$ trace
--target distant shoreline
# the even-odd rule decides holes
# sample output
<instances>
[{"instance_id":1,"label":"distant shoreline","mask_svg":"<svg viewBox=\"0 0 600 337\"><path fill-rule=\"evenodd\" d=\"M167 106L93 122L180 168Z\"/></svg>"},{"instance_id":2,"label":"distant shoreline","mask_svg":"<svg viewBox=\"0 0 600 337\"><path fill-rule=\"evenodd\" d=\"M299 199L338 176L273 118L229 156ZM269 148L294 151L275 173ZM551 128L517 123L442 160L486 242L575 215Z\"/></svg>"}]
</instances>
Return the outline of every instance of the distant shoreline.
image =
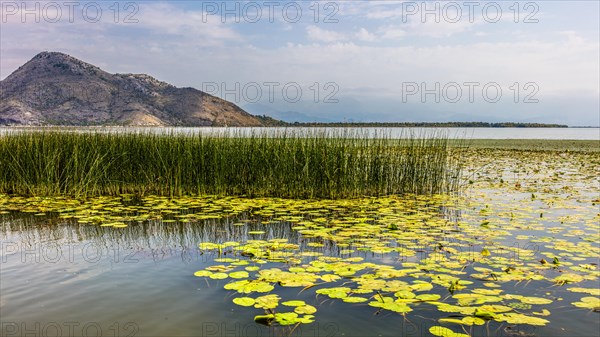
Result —
<instances>
[{"instance_id":1,"label":"distant shoreline","mask_svg":"<svg viewBox=\"0 0 600 337\"><path fill-rule=\"evenodd\" d=\"M280 121L271 120L263 126L230 126L237 128L253 128L276 127L289 127L294 128L298 127L313 128L393 128L600 128L600 126L571 126L559 124L527 123L495 123L473 122L451 122L443 123L415 122L390 123L378 122L356 123L319 123L293 122L291 123ZM4 125L0 124L0 127L9 128L88 128L127 128L131 127L158 128L164 127L173 128L188 128L192 127L203 128L211 128L228 127L223 125L209 126L198 126L176 125L171 126L135 125L37 125Z\"/></svg>"},{"instance_id":2,"label":"distant shoreline","mask_svg":"<svg viewBox=\"0 0 600 337\"><path fill-rule=\"evenodd\" d=\"M482 122L327 122L287 122L276 120L267 116L255 116L262 121L265 126L300 127L388 127L432 127L455 128L569 128L569 125L559 124L535 123L501 122L496 123Z\"/></svg>"}]
</instances>

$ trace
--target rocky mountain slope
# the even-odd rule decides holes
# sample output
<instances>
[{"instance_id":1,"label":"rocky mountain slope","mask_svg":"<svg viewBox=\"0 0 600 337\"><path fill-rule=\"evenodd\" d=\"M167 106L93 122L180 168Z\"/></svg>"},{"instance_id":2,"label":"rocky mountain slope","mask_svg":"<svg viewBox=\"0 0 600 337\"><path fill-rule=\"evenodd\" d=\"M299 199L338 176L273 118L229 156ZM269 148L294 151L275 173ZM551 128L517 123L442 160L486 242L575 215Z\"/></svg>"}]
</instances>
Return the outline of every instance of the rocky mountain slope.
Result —
<instances>
[{"instance_id":1,"label":"rocky mountain slope","mask_svg":"<svg viewBox=\"0 0 600 337\"><path fill-rule=\"evenodd\" d=\"M110 74L97 67L62 53L52 52L42 52L0 82L0 125L114 125L147 126L262 126L265 121L246 112L232 103L192 88L178 88L144 74Z\"/></svg>"}]
</instances>

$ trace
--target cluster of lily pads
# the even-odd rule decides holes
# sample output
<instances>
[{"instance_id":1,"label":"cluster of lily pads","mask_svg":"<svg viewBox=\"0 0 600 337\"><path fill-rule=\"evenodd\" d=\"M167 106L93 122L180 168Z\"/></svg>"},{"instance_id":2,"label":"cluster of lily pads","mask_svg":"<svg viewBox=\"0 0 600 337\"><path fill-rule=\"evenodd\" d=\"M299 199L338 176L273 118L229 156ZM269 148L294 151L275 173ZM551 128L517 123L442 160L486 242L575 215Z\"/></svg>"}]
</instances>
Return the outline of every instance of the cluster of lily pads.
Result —
<instances>
[{"instance_id":1,"label":"cluster of lily pads","mask_svg":"<svg viewBox=\"0 0 600 337\"><path fill-rule=\"evenodd\" d=\"M234 279L223 287L238 293L232 303L263 310L254 316L258 323L287 325L312 323L315 312L303 315L303 310L294 310L290 303L317 309L322 296L347 303L368 305L382 311L406 315L417 308L430 307L449 316L438 320L441 325L431 326L429 333L439 336L467 336L465 327L486 324L490 322L543 326L549 323L550 308L562 305L564 290L581 295L580 300L569 303L580 309L600 311L600 293L597 264L600 257L598 200L593 191L598 177L586 174L593 172L593 164L574 165L580 158L556 162L556 153L534 153L529 160L550 163L557 172L572 172L559 176L542 172L523 161L508 169L512 159L507 157L504 166L495 161L486 168L485 179L479 179L466 197L459 200L445 196L390 198L339 202L342 209L329 209L329 214L300 217L281 217L274 220L291 222L304 244L290 243L285 238L251 239L244 242L200 243L200 249L214 252L218 264L197 272L196 276L214 279ZM284 302L276 293L283 287L297 287L299 296L315 293L314 304L288 297ZM519 285L534 282L539 289L534 297L519 291ZM328 246L338 256L326 256L320 249ZM575 183L582 183L583 189L571 189ZM453 325L462 327L463 332L455 332ZM514 156L514 151L505 151L505 156ZM498 165L495 178L489 170L495 170ZM229 252L227 259L220 255Z\"/></svg>"}]
</instances>

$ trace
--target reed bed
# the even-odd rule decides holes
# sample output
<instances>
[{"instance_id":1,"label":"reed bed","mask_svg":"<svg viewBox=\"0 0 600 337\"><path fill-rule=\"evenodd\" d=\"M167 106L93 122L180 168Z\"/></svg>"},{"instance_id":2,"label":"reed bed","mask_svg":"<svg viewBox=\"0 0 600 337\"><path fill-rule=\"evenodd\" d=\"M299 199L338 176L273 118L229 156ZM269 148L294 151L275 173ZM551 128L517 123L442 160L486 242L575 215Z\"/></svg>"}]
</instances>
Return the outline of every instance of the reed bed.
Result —
<instances>
[{"instance_id":1,"label":"reed bed","mask_svg":"<svg viewBox=\"0 0 600 337\"><path fill-rule=\"evenodd\" d=\"M451 153L448 139L442 134L414 135L405 139L394 139L380 134L375 137L359 131L284 131L273 134L259 131L242 133L225 131L208 134L162 134L143 132L67 132L43 130L9 133L0 136L0 193L33 196L66 195L79 197L123 194L180 196L185 195L211 195L266 196L296 198L341 198L411 193L416 194L431 194L452 192L458 189L461 160Z\"/></svg>"}]
</instances>

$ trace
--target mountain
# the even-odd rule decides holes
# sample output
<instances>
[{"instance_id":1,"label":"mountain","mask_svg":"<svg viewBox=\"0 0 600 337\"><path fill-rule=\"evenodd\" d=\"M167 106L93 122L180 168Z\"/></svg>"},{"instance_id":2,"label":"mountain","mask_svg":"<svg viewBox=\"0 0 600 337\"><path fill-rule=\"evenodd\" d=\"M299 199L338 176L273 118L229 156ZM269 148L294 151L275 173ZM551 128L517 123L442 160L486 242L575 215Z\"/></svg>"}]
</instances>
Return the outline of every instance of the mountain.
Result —
<instances>
[{"instance_id":1,"label":"mountain","mask_svg":"<svg viewBox=\"0 0 600 337\"><path fill-rule=\"evenodd\" d=\"M262 126L265 121L248 113L232 103L193 88L179 88L144 74L110 74L97 67L65 54L56 52L42 52L0 82L0 125L114 125L149 126Z\"/></svg>"}]
</instances>

